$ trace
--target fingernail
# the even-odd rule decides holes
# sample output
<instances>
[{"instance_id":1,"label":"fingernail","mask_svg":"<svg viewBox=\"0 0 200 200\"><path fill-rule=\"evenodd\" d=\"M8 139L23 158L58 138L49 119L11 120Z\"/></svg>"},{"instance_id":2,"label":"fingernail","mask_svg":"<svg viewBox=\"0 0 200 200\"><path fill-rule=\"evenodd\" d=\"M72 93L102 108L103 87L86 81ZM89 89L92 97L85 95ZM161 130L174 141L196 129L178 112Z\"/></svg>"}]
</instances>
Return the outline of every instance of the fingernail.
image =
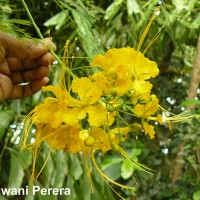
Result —
<instances>
[{"instance_id":1,"label":"fingernail","mask_svg":"<svg viewBox=\"0 0 200 200\"><path fill-rule=\"evenodd\" d=\"M46 84L49 82L49 78L48 77L44 77L43 79Z\"/></svg>"},{"instance_id":2,"label":"fingernail","mask_svg":"<svg viewBox=\"0 0 200 200\"><path fill-rule=\"evenodd\" d=\"M56 50L56 46L55 45L52 41L51 38L46 38L42 40L43 44L46 48L51 49L54 51Z\"/></svg>"}]
</instances>

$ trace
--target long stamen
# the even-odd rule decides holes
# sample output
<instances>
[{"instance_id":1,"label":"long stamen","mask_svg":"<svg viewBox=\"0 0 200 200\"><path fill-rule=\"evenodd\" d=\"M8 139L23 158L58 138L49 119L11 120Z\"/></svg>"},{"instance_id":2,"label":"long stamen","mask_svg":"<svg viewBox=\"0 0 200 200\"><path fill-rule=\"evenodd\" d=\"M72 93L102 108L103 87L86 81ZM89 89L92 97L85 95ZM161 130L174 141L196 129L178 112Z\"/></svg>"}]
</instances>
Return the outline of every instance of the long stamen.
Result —
<instances>
[{"instance_id":1,"label":"long stamen","mask_svg":"<svg viewBox=\"0 0 200 200\"><path fill-rule=\"evenodd\" d=\"M140 49L147 34L155 18L156 18L160 11L160 7L157 7L151 19L147 25L142 35L138 45L137 47L137 51L140 51Z\"/></svg>"},{"instance_id":2,"label":"long stamen","mask_svg":"<svg viewBox=\"0 0 200 200\"><path fill-rule=\"evenodd\" d=\"M113 144L111 145L114 145L114 149L115 149L120 152L122 156L123 156L127 159L134 163L139 169L144 171L150 174L153 174L149 171L153 171L151 169L139 163L129 156L128 155L119 145Z\"/></svg>"},{"instance_id":3,"label":"long stamen","mask_svg":"<svg viewBox=\"0 0 200 200\"><path fill-rule=\"evenodd\" d=\"M154 36L149 43L143 52L144 55L148 49L155 41L160 35L160 33L162 29L164 26L154 35Z\"/></svg>"},{"instance_id":4,"label":"long stamen","mask_svg":"<svg viewBox=\"0 0 200 200\"><path fill-rule=\"evenodd\" d=\"M108 181L112 183L113 183L113 184L126 189L132 189L130 190L135 189L134 187L123 185L114 181L107 176L101 171L96 162L94 156L94 154L91 150L91 154L92 162L94 166L101 176Z\"/></svg>"}]
</instances>

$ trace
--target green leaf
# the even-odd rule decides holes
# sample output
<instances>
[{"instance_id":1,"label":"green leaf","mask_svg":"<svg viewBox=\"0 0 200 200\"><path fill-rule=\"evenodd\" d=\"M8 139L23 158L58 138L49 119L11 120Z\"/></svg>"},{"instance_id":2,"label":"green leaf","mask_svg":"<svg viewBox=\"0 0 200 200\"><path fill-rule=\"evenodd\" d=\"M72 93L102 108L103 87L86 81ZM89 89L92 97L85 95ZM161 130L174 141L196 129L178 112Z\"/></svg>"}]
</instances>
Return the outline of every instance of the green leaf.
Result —
<instances>
[{"instance_id":1,"label":"green leaf","mask_svg":"<svg viewBox=\"0 0 200 200\"><path fill-rule=\"evenodd\" d=\"M18 19L10 19L9 22L14 24L16 24L14 23L28 26L32 26L31 25L30 21L26 20Z\"/></svg>"},{"instance_id":2,"label":"green leaf","mask_svg":"<svg viewBox=\"0 0 200 200\"><path fill-rule=\"evenodd\" d=\"M57 196L52 195L54 194L48 195L43 195L39 192L37 192L35 196L37 195L38 199L39 200L56 200L57 198ZM44 188L42 184L38 181L36 179L35 183L37 183L34 185L41 187L39 188Z\"/></svg>"},{"instance_id":3,"label":"green leaf","mask_svg":"<svg viewBox=\"0 0 200 200\"><path fill-rule=\"evenodd\" d=\"M112 19L118 12L120 8L122 3L123 3L124 0L115 0L106 10L104 18L107 20L112 20Z\"/></svg>"},{"instance_id":4,"label":"green leaf","mask_svg":"<svg viewBox=\"0 0 200 200\"><path fill-rule=\"evenodd\" d=\"M75 178L73 179L78 180L83 173L83 169L82 168L79 160L76 155L72 156L71 157L72 161L71 162L71 166L69 171L69 175L70 174Z\"/></svg>"},{"instance_id":5,"label":"green leaf","mask_svg":"<svg viewBox=\"0 0 200 200\"><path fill-rule=\"evenodd\" d=\"M1 9L3 12L11 14L12 13L12 9L7 5L3 5L3 7L1 4Z\"/></svg>"},{"instance_id":6,"label":"green leaf","mask_svg":"<svg viewBox=\"0 0 200 200\"><path fill-rule=\"evenodd\" d=\"M196 191L195 191L193 195L193 200L200 200L200 190Z\"/></svg>"},{"instance_id":7,"label":"green leaf","mask_svg":"<svg viewBox=\"0 0 200 200\"><path fill-rule=\"evenodd\" d=\"M195 5L198 1L199 0L189 0L188 3L187 7L185 8L192 11L193 10Z\"/></svg>"},{"instance_id":8,"label":"green leaf","mask_svg":"<svg viewBox=\"0 0 200 200\"><path fill-rule=\"evenodd\" d=\"M94 191L95 192L91 193L91 195L90 199L93 200L91 199L100 200L105 199L105 195L103 191L102 192L103 185L102 185L95 181L93 181L93 187ZM85 197L84 200L87 200Z\"/></svg>"},{"instance_id":9,"label":"green leaf","mask_svg":"<svg viewBox=\"0 0 200 200\"><path fill-rule=\"evenodd\" d=\"M121 174L122 178L126 179L130 178L134 170L134 163L131 161L127 159L124 159L124 161L121 167Z\"/></svg>"},{"instance_id":10,"label":"green leaf","mask_svg":"<svg viewBox=\"0 0 200 200\"><path fill-rule=\"evenodd\" d=\"M175 34L176 41L183 41L184 40L184 36L187 34L185 34L186 30L185 32L186 29L184 25L183 27L181 23L177 25L175 31L174 30Z\"/></svg>"},{"instance_id":11,"label":"green leaf","mask_svg":"<svg viewBox=\"0 0 200 200\"><path fill-rule=\"evenodd\" d=\"M176 20L177 18L176 13L175 15L174 10L172 10L170 16L166 8L164 7L165 6L161 7L161 14L163 15L159 15L164 17L160 18L162 17L157 17L157 22L158 20L159 24L167 27L171 26Z\"/></svg>"},{"instance_id":12,"label":"green leaf","mask_svg":"<svg viewBox=\"0 0 200 200\"><path fill-rule=\"evenodd\" d=\"M7 200L4 196L0 195L0 200Z\"/></svg>"},{"instance_id":13,"label":"green leaf","mask_svg":"<svg viewBox=\"0 0 200 200\"><path fill-rule=\"evenodd\" d=\"M69 172L69 175L67 177L67 182L66 187L70 188L71 192L70 200L73 199L71 200L76 200L77 198L77 196L74 185L75 183L75 181L71 174Z\"/></svg>"},{"instance_id":14,"label":"green leaf","mask_svg":"<svg viewBox=\"0 0 200 200\"><path fill-rule=\"evenodd\" d=\"M200 25L200 13L199 13L195 20L193 20L192 25L191 23L192 28L199 29Z\"/></svg>"},{"instance_id":15,"label":"green leaf","mask_svg":"<svg viewBox=\"0 0 200 200\"><path fill-rule=\"evenodd\" d=\"M187 6L188 2L188 0L172 0L172 2L176 8L176 10L180 12L181 11Z\"/></svg>"},{"instance_id":16,"label":"green leaf","mask_svg":"<svg viewBox=\"0 0 200 200\"><path fill-rule=\"evenodd\" d=\"M112 158L108 158L104 159L101 163L101 168L103 171L106 170L106 169L114 164L122 162L124 160L121 158L117 158L119 157L115 158L114 157Z\"/></svg>"},{"instance_id":17,"label":"green leaf","mask_svg":"<svg viewBox=\"0 0 200 200\"><path fill-rule=\"evenodd\" d=\"M27 169L32 163L32 153L30 151L26 150L23 150L19 152L20 159L21 165L23 168L23 169Z\"/></svg>"},{"instance_id":18,"label":"green leaf","mask_svg":"<svg viewBox=\"0 0 200 200\"><path fill-rule=\"evenodd\" d=\"M62 11L57 14L48 20L44 23L44 26L48 27L51 26L55 26L55 30L59 30L62 26L65 22L66 24L66 19L68 15L69 12L67 10L63 10L65 11Z\"/></svg>"},{"instance_id":19,"label":"green leaf","mask_svg":"<svg viewBox=\"0 0 200 200\"><path fill-rule=\"evenodd\" d=\"M22 183L24 175L23 166L22 168L21 164L18 154L17 156L14 152L10 152L11 157L10 172L8 184L8 188L21 188Z\"/></svg>"},{"instance_id":20,"label":"green leaf","mask_svg":"<svg viewBox=\"0 0 200 200\"><path fill-rule=\"evenodd\" d=\"M25 200L34 200L34 196L30 193L26 196Z\"/></svg>"},{"instance_id":21,"label":"green leaf","mask_svg":"<svg viewBox=\"0 0 200 200\"><path fill-rule=\"evenodd\" d=\"M72 12L74 20L77 26L77 30L79 35L81 38L83 43L83 47L86 53L89 57L92 57L100 51L98 39L98 35L94 28L92 28L93 19L92 21L89 17L90 16L85 16L85 14L83 13L81 13L73 9Z\"/></svg>"},{"instance_id":22,"label":"green leaf","mask_svg":"<svg viewBox=\"0 0 200 200\"><path fill-rule=\"evenodd\" d=\"M121 174L122 178L126 179L130 178L134 171L136 169L140 170L141 168L133 162L130 160L126 159L125 158L121 167ZM132 149L132 151L130 155L133 160L138 161L138 156L142 153L142 149L138 148L134 148L136 149Z\"/></svg>"},{"instance_id":23,"label":"green leaf","mask_svg":"<svg viewBox=\"0 0 200 200\"><path fill-rule=\"evenodd\" d=\"M53 156L55 163L54 169L52 177L52 186L56 188L60 188L62 187L66 176L68 171L68 163L66 161L65 153L61 151L57 151L55 155Z\"/></svg>"},{"instance_id":24,"label":"green leaf","mask_svg":"<svg viewBox=\"0 0 200 200\"><path fill-rule=\"evenodd\" d=\"M6 110L0 111L0 141L3 136L7 127L9 126L11 122L14 118L16 113L15 112L15 111L10 109Z\"/></svg>"},{"instance_id":25,"label":"green leaf","mask_svg":"<svg viewBox=\"0 0 200 200\"><path fill-rule=\"evenodd\" d=\"M140 7L136 0L127 0L127 6L128 14L131 15L134 13L137 14L137 13L141 13L142 12Z\"/></svg>"},{"instance_id":26,"label":"green leaf","mask_svg":"<svg viewBox=\"0 0 200 200\"><path fill-rule=\"evenodd\" d=\"M81 179L80 180L80 184L79 182L80 186L80 191L81 189L79 196L81 199L81 196L85 198L83 199L90 199L91 193L92 193L89 180L88 176L86 172L84 172L84 173ZM92 178L92 180L92 185L94 182Z\"/></svg>"},{"instance_id":27,"label":"green leaf","mask_svg":"<svg viewBox=\"0 0 200 200\"><path fill-rule=\"evenodd\" d=\"M62 8L70 11L73 17L69 19L71 20L73 25L75 25L76 31L81 39L82 45L83 48L88 57L91 58L98 53L102 52L102 48L100 45L100 37L94 26L96 21L96 19L93 13L88 11L88 7L80 0L74 1L70 1L70 3L66 3L65 1L61 0L60 1L56 1Z\"/></svg>"},{"instance_id":28,"label":"green leaf","mask_svg":"<svg viewBox=\"0 0 200 200\"><path fill-rule=\"evenodd\" d=\"M200 25L200 14L195 18L196 19L191 22L193 23L189 22L188 22L184 19L179 19L177 20L181 23L180 24L189 29L198 29Z\"/></svg>"},{"instance_id":29,"label":"green leaf","mask_svg":"<svg viewBox=\"0 0 200 200\"><path fill-rule=\"evenodd\" d=\"M104 172L108 177L115 181L116 180L120 178L121 174L121 163L118 163L114 164L105 169Z\"/></svg>"},{"instance_id":30,"label":"green leaf","mask_svg":"<svg viewBox=\"0 0 200 200\"><path fill-rule=\"evenodd\" d=\"M137 148L133 148L135 149L132 149L131 156L132 158L136 158L138 156L142 153L142 149Z\"/></svg>"},{"instance_id":31,"label":"green leaf","mask_svg":"<svg viewBox=\"0 0 200 200\"><path fill-rule=\"evenodd\" d=\"M200 104L200 101L198 100L189 100L187 101L183 101L180 105L180 106L184 106L195 105L193 104L197 105L195 104Z\"/></svg>"},{"instance_id":32,"label":"green leaf","mask_svg":"<svg viewBox=\"0 0 200 200\"><path fill-rule=\"evenodd\" d=\"M48 160L45 167L43 172L42 172L44 177L44 181L45 180L43 184L44 184L45 187L47 187L51 185L51 181L53 177L52 176L54 170L56 170L55 165L54 167L53 156L55 154L51 155L48 158ZM49 153L50 150L48 146L46 144L45 146L45 150L44 148L45 154L43 163L44 161L45 163L45 158L46 160Z\"/></svg>"}]
</instances>

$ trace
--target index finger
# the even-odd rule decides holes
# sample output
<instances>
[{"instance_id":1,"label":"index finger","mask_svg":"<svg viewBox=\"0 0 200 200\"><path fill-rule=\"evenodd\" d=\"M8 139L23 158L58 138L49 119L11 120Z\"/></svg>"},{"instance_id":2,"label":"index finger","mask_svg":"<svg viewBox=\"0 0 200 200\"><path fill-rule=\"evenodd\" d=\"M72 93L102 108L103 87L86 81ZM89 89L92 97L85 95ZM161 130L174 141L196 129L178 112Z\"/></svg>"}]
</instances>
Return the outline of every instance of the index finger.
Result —
<instances>
[{"instance_id":1,"label":"index finger","mask_svg":"<svg viewBox=\"0 0 200 200\"><path fill-rule=\"evenodd\" d=\"M38 41L30 39L17 39L9 35L2 32L0 32L0 42L1 46L0 59L2 59L6 57L13 57L21 59L34 59L42 55L48 51L50 49L55 50L55 46L52 41L48 38Z\"/></svg>"}]
</instances>

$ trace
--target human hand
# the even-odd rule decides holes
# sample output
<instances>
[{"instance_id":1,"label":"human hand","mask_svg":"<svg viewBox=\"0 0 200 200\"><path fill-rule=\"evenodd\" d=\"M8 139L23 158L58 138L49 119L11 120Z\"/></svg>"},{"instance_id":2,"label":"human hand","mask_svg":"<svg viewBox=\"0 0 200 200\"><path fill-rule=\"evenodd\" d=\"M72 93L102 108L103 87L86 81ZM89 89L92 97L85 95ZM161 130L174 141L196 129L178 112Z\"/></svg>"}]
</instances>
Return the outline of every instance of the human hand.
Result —
<instances>
[{"instance_id":1,"label":"human hand","mask_svg":"<svg viewBox=\"0 0 200 200\"><path fill-rule=\"evenodd\" d=\"M34 41L29 39L17 39L5 33L0 32L0 101L8 99L16 99L26 97L31 95L35 93L40 90L42 86L46 85L49 81L48 76L50 70L49 65L53 63L54 57L47 51L50 49L55 50L55 45L48 38L40 41L40 43ZM26 83L28 84L21 84Z\"/></svg>"}]
</instances>

